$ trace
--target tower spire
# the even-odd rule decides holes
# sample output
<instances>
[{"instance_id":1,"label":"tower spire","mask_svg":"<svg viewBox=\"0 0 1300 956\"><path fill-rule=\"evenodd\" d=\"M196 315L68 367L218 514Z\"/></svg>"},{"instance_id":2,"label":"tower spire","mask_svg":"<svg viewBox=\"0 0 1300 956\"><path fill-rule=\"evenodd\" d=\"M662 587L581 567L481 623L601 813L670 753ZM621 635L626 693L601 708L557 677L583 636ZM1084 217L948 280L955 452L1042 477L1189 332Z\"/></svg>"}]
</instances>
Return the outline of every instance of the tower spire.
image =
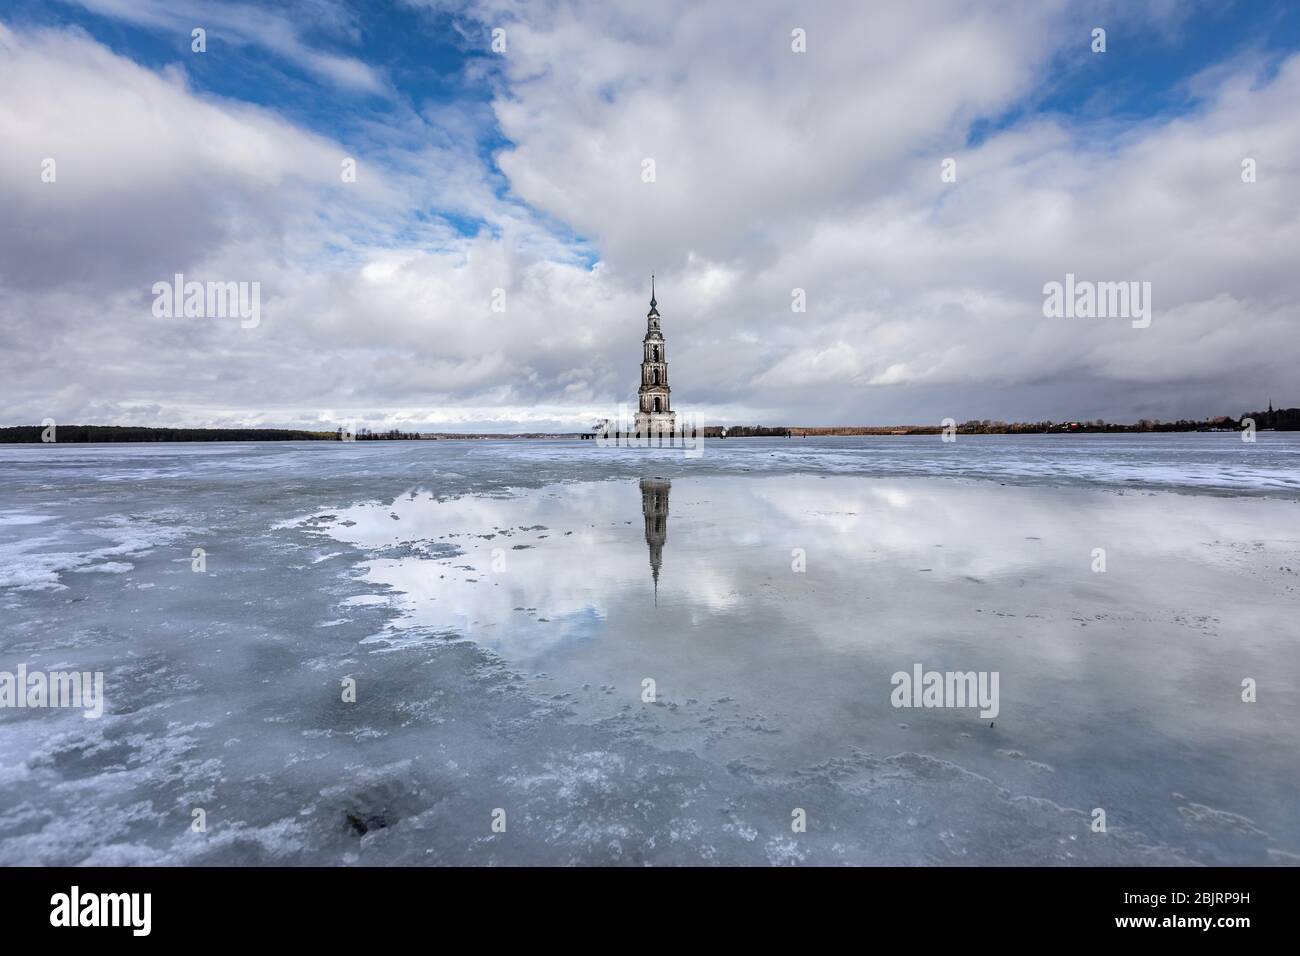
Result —
<instances>
[{"instance_id":1,"label":"tower spire","mask_svg":"<svg viewBox=\"0 0 1300 956\"><path fill-rule=\"evenodd\" d=\"M652 296L650 302L651 307L654 308L658 305L655 298L654 287L654 274L652 274Z\"/></svg>"}]
</instances>

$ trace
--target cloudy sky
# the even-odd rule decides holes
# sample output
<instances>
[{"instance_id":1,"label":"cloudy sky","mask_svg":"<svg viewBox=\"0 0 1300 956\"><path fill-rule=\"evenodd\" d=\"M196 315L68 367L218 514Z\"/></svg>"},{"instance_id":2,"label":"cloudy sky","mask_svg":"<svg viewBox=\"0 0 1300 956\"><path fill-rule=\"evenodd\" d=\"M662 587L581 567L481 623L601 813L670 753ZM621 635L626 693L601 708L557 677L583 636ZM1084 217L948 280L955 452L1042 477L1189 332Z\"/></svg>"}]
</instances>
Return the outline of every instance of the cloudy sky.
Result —
<instances>
[{"instance_id":1,"label":"cloudy sky","mask_svg":"<svg viewBox=\"0 0 1300 956\"><path fill-rule=\"evenodd\" d=\"M826 424L1208 416L1300 403L1300 7L1292 2L948 2L630 0L227 3L187 0L9 1L0 15L0 422L404 427L449 430L575 429L634 400L651 273L656 273L675 407L711 423ZM1045 318L1043 286L1070 273L1084 280L1151 282L1152 324L1141 329L1125 318ZM191 281L259 283L260 318L156 316L153 286L180 273ZM1105 29L1105 53L1094 52L1094 29ZM206 50L194 51L194 28L206 30ZM1255 182L1243 182L1243 160L1254 160Z\"/></svg>"}]
</instances>

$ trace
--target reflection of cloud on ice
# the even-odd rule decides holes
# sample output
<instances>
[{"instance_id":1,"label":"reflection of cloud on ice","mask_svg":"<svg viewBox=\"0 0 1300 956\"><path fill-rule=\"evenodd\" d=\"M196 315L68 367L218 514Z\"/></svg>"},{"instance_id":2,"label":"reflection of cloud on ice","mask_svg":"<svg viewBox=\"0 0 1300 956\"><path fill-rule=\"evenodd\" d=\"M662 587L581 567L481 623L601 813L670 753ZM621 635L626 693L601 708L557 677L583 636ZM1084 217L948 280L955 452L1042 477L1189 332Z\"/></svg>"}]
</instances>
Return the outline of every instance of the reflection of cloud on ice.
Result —
<instances>
[{"instance_id":1,"label":"reflection of cloud on ice","mask_svg":"<svg viewBox=\"0 0 1300 956\"><path fill-rule=\"evenodd\" d=\"M1065 565L1066 578L1087 586L1098 583L1089 570L1093 547L1104 547L1124 563L1124 542L1140 541L1143 554L1188 560L1206 567L1222 568L1224 554L1202 546L1205 541L1238 539L1249 505L1240 500L1225 500L1221 508L1205 509L1203 499L1161 494L1152 501L1072 489L1049 490L1020 487L1004 493L1015 498L1014 514L985 488L907 479L905 488L874 480L828 479L811 486L800 477L776 477L750 483L755 497L793 547L805 547L810 557L862 564L884 563L933 568L941 576L1005 577L1010 575L1044 577L1049 566ZM1115 576L1103 580L1115 588L1121 583ZM1071 568L1088 572L1087 577L1069 573ZM1127 564L1129 574L1140 573L1134 564ZM1274 537L1261 526L1257 532L1264 537Z\"/></svg>"},{"instance_id":2,"label":"reflection of cloud on ice","mask_svg":"<svg viewBox=\"0 0 1300 956\"><path fill-rule=\"evenodd\" d=\"M508 496L435 499L422 494L347 509L322 526L338 539L374 550L364 569L369 583L388 588L401 615L380 639L400 644L428 631L460 633L514 661L534 663L570 687L635 682L650 673L674 699L724 690L753 710L790 715L815 698L821 718L807 727L787 721L766 748L816 746L824 719L847 720L873 740L898 721L888 705L888 675L917 661L1004 672L1008 720L1036 712L1046 699L1078 720L1150 692L1143 676L1158 671L1183 699L1203 694L1217 663L1184 651L1191 626L1230 644L1243 630L1219 611L1231 587L1238 620L1251 620L1259 632L1276 629L1275 595L1237 595L1235 578L1259 556L1241 552L1253 541L1278 541L1278 517L1293 510L1292 503L1165 494L1123 495L1076 488L1009 487L928 479L778 477L674 477L656 606L642 497L636 479L553 485ZM1207 707L1191 716L1182 705L1150 711L1145 719L1163 735L1202 734L1207 741L1235 731L1222 711ZM1092 549L1108 548L1108 573L1091 572ZM805 549L808 570L793 572L791 549Z\"/></svg>"},{"instance_id":3,"label":"reflection of cloud on ice","mask_svg":"<svg viewBox=\"0 0 1300 956\"><path fill-rule=\"evenodd\" d=\"M568 642L600 636L613 617L623 624L654 602L650 551L645 537L642 498L635 483L613 481L555 485L510 496L467 496L440 501L420 492L404 494L391 503L373 502L335 513L323 526L335 539L377 552L365 565L367 581L399 591L394 604L403 612L394 629L425 628L456 631L510 657L526 659ZM659 597L662 604L690 604L691 610L710 614L731 609L746 600L742 573L726 555L763 547L771 532L752 522L729 522L725 535L700 535L712 543L704 556L693 541L676 542L670 518ZM437 557L430 545L454 545L460 552L453 557ZM396 545L413 552L393 558L387 550ZM691 513L683 502L683 529ZM742 512L756 505L746 500Z\"/></svg>"},{"instance_id":4,"label":"reflection of cloud on ice","mask_svg":"<svg viewBox=\"0 0 1300 956\"><path fill-rule=\"evenodd\" d=\"M904 508L908 507L910 503L910 499L908 495L896 489L886 487L884 488L872 488L871 493L876 496L881 498L893 508Z\"/></svg>"},{"instance_id":5,"label":"reflection of cloud on ice","mask_svg":"<svg viewBox=\"0 0 1300 956\"><path fill-rule=\"evenodd\" d=\"M402 593L397 604L403 613L395 628L424 627L455 630L511 657L528 657L555 645L597 633L606 617L605 594L610 581L627 582L649 577L639 525L624 525L625 516L639 515L639 497L623 483L555 486L510 497L465 496L440 502L422 494L402 496L391 504L360 505L339 513L329 532L339 540L371 549L431 542L453 544L462 552L453 557L376 558L365 563L367 579Z\"/></svg>"}]
</instances>

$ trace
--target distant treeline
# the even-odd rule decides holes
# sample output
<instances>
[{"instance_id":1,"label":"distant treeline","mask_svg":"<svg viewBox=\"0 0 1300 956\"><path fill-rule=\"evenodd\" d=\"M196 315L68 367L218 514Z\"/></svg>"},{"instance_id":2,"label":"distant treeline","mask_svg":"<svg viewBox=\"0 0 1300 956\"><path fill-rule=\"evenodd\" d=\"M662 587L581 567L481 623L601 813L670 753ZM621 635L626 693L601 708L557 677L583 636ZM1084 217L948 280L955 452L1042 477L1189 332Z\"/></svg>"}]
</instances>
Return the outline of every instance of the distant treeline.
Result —
<instances>
[{"instance_id":1,"label":"distant treeline","mask_svg":"<svg viewBox=\"0 0 1300 956\"><path fill-rule=\"evenodd\" d=\"M170 428L119 426L56 425L48 427L54 430L50 436L56 443L170 442L338 440L335 431L314 431L279 429L220 428ZM32 425L0 428L0 443L41 443L47 432L47 426Z\"/></svg>"},{"instance_id":2,"label":"distant treeline","mask_svg":"<svg viewBox=\"0 0 1300 956\"><path fill-rule=\"evenodd\" d=\"M495 440L517 438L579 438L579 433L460 434L407 432L394 429L373 432L368 428L359 428L354 435L341 428L330 431L317 431L286 429L224 428L171 428L131 426L68 425L44 426L43 425L0 427L0 443L40 443L49 440L59 443L172 442L301 441L358 441L468 439Z\"/></svg>"},{"instance_id":3,"label":"distant treeline","mask_svg":"<svg viewBox=\"0 0 1300 956\"><path fill-rule=\"evenodd\" d=\"M1101 420L1056 422L1048 421L1011 423L994 420L969 420L954 426L958 434L1124 433L1145 432L1203 432L1241 429L1246 418L1253 420L1257 430L1300 431L1300 407L1260 412L1249 412L1239 417L1221 416L1204 420L1179 420L1165 423L1157 419L1142 419L1135 423L1112 423ZM727 437L747 437L752 434L804 436L897 435L924 435L941 434L943 425L904 425L900 426L848 426L770 428L735 427L727 429Z\"/></svg>"},{"instance_id":4,"label":"distant treeline","mask_svg":"<svg viewBox=\"0 0 1300 956\"><path fill-rule=\"evenodd\" d=\"M789 437L794 429L786 427L752 426L705 426L702 431L705 438L732 437Z\"/></svg>"},{"instance_id":5,"label":"distant treeline","mask_svg":"<svg viewBox=\"0 0 1300 956\"><path fill-rule=\"evenodd\" d=\"M345 439L345 431L341 428L333 433L327 433L329 437L342 441L343 440L435 440L436 436L423 434L416 432L403 432L397 429L392 429L380 432L373 432L368 428L362 428L356 431L355 435L350 438Z\"/></svg>"},{"instance_id":6,"label":"distant treeline","mask_svg":"<svg viewBox=\"0 0 1300 956\"><path fill-rule=\"evenodd\" d=\"M1270 428L1282 431L1289 431L1300 430L1300 408L1289 408L1247 413L1241 417L1253 419L1257 429L1265 429Z\"/></svg>"},{"instance_id":7,"label":"distant treeline","mask_svg":"<svg viewBox=\"0 0 1300 956\"><path fill-rule=\"evenodd\" d=\"M75 425L29 426L0 427L0 443L40 443L51 439L59 443L263 441L313 441L571 439L579 437L579 433L429 433L405 432L395 429L375 432L363 427L353 435L341 428L332 431L238 428L169 428L126 426ZM1108 423L1101 420L1056 422L1050 421L1008 423L994 420L969 420L954 426L958 434L1130 433L1135 432L1179 432L1240 430L1247 419L1253 420L1256 430L1300 431L1300 407L1246 413L1240 417L1224 416L1203 420L1180 420L1169 422L1146 418L1131 424ZM894 435L935 435L944 431L942 424L881 426L704 426L703 435L710 438Z\"/></svg>"}]
</instances>

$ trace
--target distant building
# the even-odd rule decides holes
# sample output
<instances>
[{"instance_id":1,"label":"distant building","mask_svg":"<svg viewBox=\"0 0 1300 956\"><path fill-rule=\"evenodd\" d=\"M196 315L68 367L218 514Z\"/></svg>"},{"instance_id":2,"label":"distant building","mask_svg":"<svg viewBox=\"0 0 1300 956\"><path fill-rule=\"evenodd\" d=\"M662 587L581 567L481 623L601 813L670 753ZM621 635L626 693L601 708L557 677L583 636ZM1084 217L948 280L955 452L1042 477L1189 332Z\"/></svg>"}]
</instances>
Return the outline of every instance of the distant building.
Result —
<instances>
[{"instance_id":1,"label":"distant building","mask_svg":"<svg viewBox=\"0 0 1300 956\"><path fill-rule=\"evenodd\" d=\"M1256 428L1262 430L1294 431L1300 429L1300 408L1274 408L1270 398L1267 411L1257 411L1245 413L1242 418L1249 418L1254 420Z\"/></svg>"},{"instance_id":2,"label":"distant building","mask_svg":"<svg viewBox=\"0 0 1300 956\"><path fill-rule=\"evenodd\" d=\"M652 275L652 293L647 320L647 331L643 340L643 360L641 364L641 380L639 390L639 407L634 419L634 431L638 437L668 434L676 431L676 413L671 410L670 395L664 339L660 326L660 315L657 308Z\"/></svg>"}]
</instances>

